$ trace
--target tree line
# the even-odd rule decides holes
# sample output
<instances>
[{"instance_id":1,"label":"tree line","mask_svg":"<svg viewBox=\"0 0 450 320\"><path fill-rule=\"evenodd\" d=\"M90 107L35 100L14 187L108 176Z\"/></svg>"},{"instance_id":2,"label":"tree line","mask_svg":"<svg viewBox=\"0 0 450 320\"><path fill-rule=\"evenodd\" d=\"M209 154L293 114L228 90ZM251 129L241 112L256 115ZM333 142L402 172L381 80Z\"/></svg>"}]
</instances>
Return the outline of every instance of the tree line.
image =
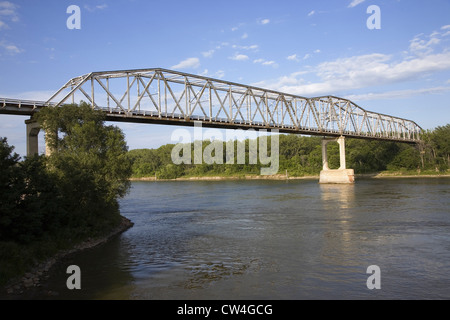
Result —
<instances>
[{"instance_id":1,"label":"tree line","mask_svg":"<svg viewBox=\"0 0 450 320\"><path fill-rule=\"evenodd\" d=\"M414 174L433 174L446 172L450 167L450 124L423 133L422 142L418 144L409 144L386 141L355 139L350 138L346 139L346 153L347 167L355 169L356 174L365 174L386 171ZM236 151L238 143L244 144L246 164L238 164L237 160L227 165L226 152L224 152L222 164L174 164L171 155L175 144L168 144L155 149L136 149L128 152L128 156L132 164L132 177L155 177L159 179L173 179L181 177L202 176L225 176L258 175L263 164L259 163L251 165L248 161L252 140L234 141ZM296 135L279 135L279 175L287 172L289 176L296 176L315 175L319 174L322 168L321 138ZM330 168L339 168L339 150L338 143L328 145L328 152ZM210 145L212 141L202 141L202 152ZM193 159L194 143L190 144ZM223 150L227 149L227 142L223 142Z\"/></svg>"}]
</instances>

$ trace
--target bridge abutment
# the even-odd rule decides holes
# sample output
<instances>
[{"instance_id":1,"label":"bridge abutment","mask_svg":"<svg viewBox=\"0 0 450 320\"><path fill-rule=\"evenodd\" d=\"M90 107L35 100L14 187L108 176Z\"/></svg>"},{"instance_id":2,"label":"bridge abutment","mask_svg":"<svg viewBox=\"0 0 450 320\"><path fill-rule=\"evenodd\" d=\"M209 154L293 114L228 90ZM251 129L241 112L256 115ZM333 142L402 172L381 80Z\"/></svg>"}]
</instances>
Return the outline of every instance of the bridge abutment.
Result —
<instances>
[{"instance_id":1,"label":"bridge abutment","mask_svg":"<svg viewBox=\"0 0 450 320\"><path fill-rule=\"evenodd\" d=\"M346 137L342 136L338 138L326 138L322 140L322 153L323 169L320 174L320 179L319 183L324 184L351 184L355 182L354 173L354 169L346 169L345 143L345 138ZM338 142L339 146L340 160L340 165L339 169L333 170L329 168L327 146L331 142Z\"/></svg>"}]
</instances>

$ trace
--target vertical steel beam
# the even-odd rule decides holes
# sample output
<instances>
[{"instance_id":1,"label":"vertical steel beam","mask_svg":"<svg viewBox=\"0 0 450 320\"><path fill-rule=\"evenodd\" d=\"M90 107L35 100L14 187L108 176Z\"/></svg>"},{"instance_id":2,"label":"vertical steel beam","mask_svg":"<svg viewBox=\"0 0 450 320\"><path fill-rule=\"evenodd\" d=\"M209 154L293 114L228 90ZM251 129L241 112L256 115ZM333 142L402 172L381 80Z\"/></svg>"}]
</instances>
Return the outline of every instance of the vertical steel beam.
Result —
<instances>
[{"instance_id":1,"label":"vertical steel beam","mask_svg":"<svg viewBox=\"0 0 450 320\"><path fill-rule=\"evenodd\" d=\"M94 79L92 75L91 77L91 101L92 107L94 110L95 106L94 90Z\"/></svg>"}]
</instances>

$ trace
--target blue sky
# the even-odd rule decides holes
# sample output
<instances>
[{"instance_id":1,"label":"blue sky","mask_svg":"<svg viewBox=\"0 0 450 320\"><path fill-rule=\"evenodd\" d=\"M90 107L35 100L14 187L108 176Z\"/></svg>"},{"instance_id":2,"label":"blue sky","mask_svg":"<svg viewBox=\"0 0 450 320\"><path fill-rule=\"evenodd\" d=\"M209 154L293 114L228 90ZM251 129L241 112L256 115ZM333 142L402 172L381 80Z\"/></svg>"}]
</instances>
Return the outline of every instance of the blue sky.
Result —
<instances>
[{"instance_id":1,"label":"blue sky","mask_svg":"<svg viewBox=\"0 0 450 320\"><path fill-rule=\"evenodd\" d=\"M0 1L0 97L45 100L71 78L94 71L133 69L161 67L252 85L304 96L334 95L351 99L365 109L414 120L426 130L450 123L450 0L371 0L275 1L253 0L203 1L93 0ZM171 133L177 128L155 125L116 124L124 130L130 148L155 148L170 141ZM0 136L6 137L20 155L25 155L25 117L0 115ZM70 15L65 12L71 4L81 8L81 30L69 30L65 24ZM370 30L365 22L372 16L366 11L370 5L377 5L381 11L381 29Z\"/></svg>"}]
</instances>

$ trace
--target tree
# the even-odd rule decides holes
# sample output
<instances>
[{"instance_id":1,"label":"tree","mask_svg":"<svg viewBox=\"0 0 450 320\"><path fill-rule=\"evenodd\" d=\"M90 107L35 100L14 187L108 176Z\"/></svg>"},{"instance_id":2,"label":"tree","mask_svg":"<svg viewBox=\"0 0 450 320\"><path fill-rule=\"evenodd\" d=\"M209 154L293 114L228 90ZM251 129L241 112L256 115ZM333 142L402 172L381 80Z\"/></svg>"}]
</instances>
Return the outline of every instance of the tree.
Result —
<instances>
[{"instance_id":1,"label":"tree","mask_svg":"<svg viewBox=\"0 0 450 320\"><path fill-rule=\"evenodd\" d=\"M64 195L64 206L69 213L65 222L69 226L76 228L80 236L99 231L103 228L108 228L119 221L120 217L119 211L118 198L125 196L130 186L131 164L127 155L128 148L123 134L119 128L105 125L103 112L92 109L88 104L83 102L79 105L68 105L58 108L45 108L38 113L37 118L45 132L50 146L54 150L48 160L48 170L57 177L57 187Z\"/></svg>"},{"instance_id":2,"label":"tree","mask_svg":"<svg viewBox=\"0 0 450 320\"><path fill-rule=\"evenodd\" d=\"M431 137L432 142L435 149L437 163L440 167L442 171L443 170L450 168L450 123L445 126L440 126L435 129Z\"/></svg>"},{"instance_id":3,"label":"tree","mask_svg":"<svg viewBox=\"0 0 450 320\"><path fill-rule=\"evenodd\" d=\"M34 156L26 158L25 161L19 162L18 154L12 153L13 148L8 146L6 139L1 139L0 144L0 171L0 240L7 241L14 241L20 243L28 243L39 238L46 233L50 233L57 229L60 225L58 223L60 216L64 211L59 202L61 198L57 189L54 178L46 169L46 161L45 157Z\"/></svg>"},{"instance_id":4,"label":"tree","mask_svg":"<svg viewBox=\"0 0 450 320\"><path fill-rule=\"evenodd\" d=\"M17 216L20 215L17 211L17 207L19 206L22 193L25 186L23 179L22 180L19 164L20 157L17 153L13 153L14 147L9 146L6 138L0 138L0 239L7 239L10 235L10 231Z\"/></svg>"},{"instance_id":5,"label":"tree","mask_svg":"<svg viewBox=\"0 0 450 320\"><path fill-rule=\"evenodd\" d=\"M419 150L413 147L408 145L403 147L402 151L398 152L391 162L388 164L387 169L390 170L400 170L398 169L414 170L420 168L420 155Z\"/></svg>"}]
</instances>

